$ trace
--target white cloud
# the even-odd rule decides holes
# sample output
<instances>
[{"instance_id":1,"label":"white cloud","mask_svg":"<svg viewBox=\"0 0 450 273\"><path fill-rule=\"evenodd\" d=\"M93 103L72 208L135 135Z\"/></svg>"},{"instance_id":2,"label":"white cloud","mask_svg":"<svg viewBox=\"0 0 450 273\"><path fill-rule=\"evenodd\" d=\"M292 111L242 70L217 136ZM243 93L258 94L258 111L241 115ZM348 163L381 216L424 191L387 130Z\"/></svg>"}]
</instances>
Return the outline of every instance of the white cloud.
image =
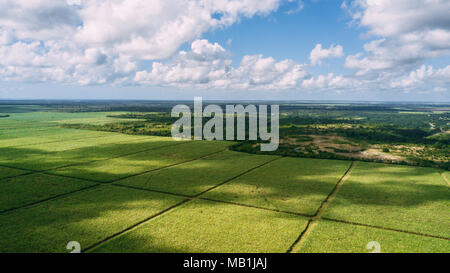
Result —
<instances>
[{"instance_id":1,"label":"white cloud","mask_svg":"<svg viewBox=\"0 0 450 273\"><path fill-rule=\"evenodd\" d=\"M317 90L317 89L324 90L349 89L355 88L359 85L359 81L355 81L354 79L348 78L341 75L334 75L332 72L327 75L321 75L304 80L301 85L302 88Z\"/></svg>"},{"instance_id":2,"label":"white cloud","mask_svg":"<svg viewBox=\"0 0 450 273\"><path fill-rule=\"evenodd\" d=\"M154 62L151 71L142 70L136 73L135 81L139 83L151 84L164 86L208 88L224 89L228 88L237 89L288 89L297 87L302 80L308 77L308 73L302 64L298 64L290 60L277 61L270 57L265 58L261 55L245 55L237 68L233 67L230 55L223 47L216 43L212 44L205 40L197 40L192 43L190 52L182 51L170 61L165 63Z\"/></svg>"},{"instance_id":3,"label":"white cloud","mask_svg":"<svg viewBox=\"0 0 450 273\"><path fill-rule=\"evenodd\" d=\"M37 40L60 39L65 39L73 34L76 30L76 28L82 21L77 11L74 7L69 5L64 1L40 0L0 0L1 11L0 12L0 26L2 30L12 33L16 39L22 40L26 39Z\"/></svg>"},{"instance_id":4,"label":"white cloud","mask_svg":"<svg viewBox=\"0 0 450 273\"><path fill-rule=\"evenodd\" d=\"M4 80L35 81L52 81L85 84L94 84L109 83L133 78L137 68L142 61L166 59L175 54L181 45L196 39L208 30L228 27L242 18L268 14L278 8L280 0L205 0L201 1L187 0L113 0L109 1L95 0L72 1L36 0L0 0L0 78Z\"/></svg>"},{"instance_id":5,"label":"white cloud","mask_svg":"<svg viewBox=\"0 0 450 273\"><path fill-rule=\"evenodd\" d=\"M448 15L450 8L450 2L446 0L398 0L394 1L388 0L354 0L350 5L353 9L353 18L358 21L361 26L368 27L370 33L377 36L392 37L408 33L421 32L427 32L436 29L449 29L450 25L450 19Z\"/></svg>"},{"instance_id":6,"label":"white cloud","mask_svg":"<svg viewBox=\"0 0 450 273\"><path fill-rule=\"evenodd\" d=\"M411 71L409 75L393 81L391 84L392 87L410 87L418 84L423 83L424 79L429 77L433 75L434 74L433 67L431 66L422 65L420 68L414 71Z\"/></svg>"},{"instance_id":7,"label":"white cloud","mask_svg":"<svg viewBox=\"0 0 450 273\"><path fill-rule=\"evenodd\" d=\"M298 13L304 9L304 4L302 0L288 0L288 2L293 3L295 3L296 6L294 8L290 9L284 13L290 15Z\"/></svg>"},{"instance_id":8,"label":"white cloud","mask_svg":"<svg viewBox=\"0 0 450 273\"><path fill-rule=\"evenodd\" d=\"M435 70L432 66L422 65L421 67L415 70L410 72L410 74L393 80L391 83L391 87L395 88L412 89L422 88L428 86L433 86L433 89L440 92L446 91L450 91L450 65L445 67L441 69Z\"/></svg>"},{"instance_id":9,"label":"white cloud","mask_svg":"<svg viewBox=\"0 0 450 273\"><path fill-rule=\"evenodd\" d=\"M355 69L357 75L374 77L387 71L401 71L407 73L429 59L450 55L450 17L448 12L450 8L450 1L446 0L355 0L342 6L348 9L357 24L368 29L368 34L378 37L365 45L365 53L360 53L346 57L345 67Z\"/></svg>"},{"instance_id":10,"label":"white cloud","mask_svg":"<svg viewBox=\"0 0 450 273\"><path fill-rule=\"evenodd\" d=\"M310 56L311 65L313 65L313 66L322 64L322 60L332 58L337 58L342 57L344 56L343 51L343 47L340 45L331 45L329 49L324 49L321 44L317 44L315 48L311 51Z\"/></svg>"},{"instance_id":11,"label":"white cloud","mask_svg":"<svg viewBox=\"0 0 450 273\"><path fill-rule=\"evenodd\" d=\"M129 0L101 1L89 0L84 2L79 13L84 23L79 29L75 36L77 42L90 45L94 44L110 48L122 55L128 55L134 58L149 60L169 58L182 44L193 40L208 30L230 26L242 17L252 17L257 14L266 14L278 8L279 0L248 0L244 1L234 0L228 1L206 0L201 1L179 0Z\"/></svg>"}]
</instances>

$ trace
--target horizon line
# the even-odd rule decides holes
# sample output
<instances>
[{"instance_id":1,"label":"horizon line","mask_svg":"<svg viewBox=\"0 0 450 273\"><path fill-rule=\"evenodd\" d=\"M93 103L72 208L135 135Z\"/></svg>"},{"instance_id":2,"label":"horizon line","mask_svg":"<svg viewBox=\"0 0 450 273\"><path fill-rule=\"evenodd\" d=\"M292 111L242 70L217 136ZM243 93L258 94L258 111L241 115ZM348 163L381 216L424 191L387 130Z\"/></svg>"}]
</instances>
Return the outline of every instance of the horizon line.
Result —
<instances>
[{"instance_id":1,"label":"horizon line","mask_svg":"<svg viewBox=\"0 0 450 273\"><path fill-rule=\"evenodd\" d=\"M321 99L313 100L315 99L303 100L294 100L284 99L280 100L268 99L203 99L204 102L272 102L277 102L300 103L315 103L320 102L325 103L405 103L418 104L416 103L450 104L450 100L448 101L423 101L417 100L405 101L395 100L391 101L381 100L369 100L365 101L361 100L331 100ZM194 97L193 99L104 99L106 98L98 99L58 99L50 98L28 99L4 98L0 98L0 102L50 102L54 101L65 102L100 102L104 101L123 102L189 102L194 101Z\"/></svg>"}]
</instances>

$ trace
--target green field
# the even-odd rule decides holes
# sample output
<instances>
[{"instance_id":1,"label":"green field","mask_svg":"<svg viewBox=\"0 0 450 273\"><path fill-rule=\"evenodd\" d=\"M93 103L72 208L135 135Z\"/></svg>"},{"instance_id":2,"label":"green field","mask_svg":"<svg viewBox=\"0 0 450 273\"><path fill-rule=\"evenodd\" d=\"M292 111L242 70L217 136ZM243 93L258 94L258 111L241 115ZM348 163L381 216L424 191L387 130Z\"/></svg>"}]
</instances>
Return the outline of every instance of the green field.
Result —
<instances>
[{"instance_id":1,"label":"green field","mask_svg":"<svg viewBox=\"0 0 450 273\"><path fill-rule=\"evenodd\" d=\"M305 241L299 252L304 253L359 253L365 250L368 243L375 241L381 244L381 252L394 253L415 253L419 252L423 253L444 252L448 252L449 242L445 240L429 237L380 229L326 221L320 221L319 223ZM371 250L366 250L368 252Z\"/></svg>"},{"instance_id":2,"label":"green field","mask_svg":"<svg viewBox=\"0 0 450 273\"><path fill-rule=\"evenodd\" d=\"M57 199L20 210L14 213L9 213L2 215L2 224L0 228L1 235L0 240L2 252L66 252L65 247L69 241L78 241L82 246L86 247L106 238L171 206L180 201L180 198L130 189L123 189L110 186L103 186L98 188L76 193L61 199Z\"/></svg>"},{"instance_id":3,"label":"green field","mask_svg":"<svg viewBox=\"0 0 450 273\"><path fill-rule=\"evenodd\" d=\"M298 236L298 231L304 229L307 222L305 218L269 211L199 200L197 200L180 207L120 237L92 250L96 252L190 252L194 253L213 252L285 252Z\"/></svg>"},{"instance_id":4,"label":"green field","mask_svg":"<svg viewBox=\"0 0 450 273\"><path fill-rule=\"evenodd\" d=\"M16 111L6 112L10 117L0 119L0 252L70 252L66 248L67 242L78 241L84 252L257 252L265 253L306 252L369 252L365 246L372 241L380 242L382 252L450 252L450 173L434 168L412 167L337 160L298 158L243 153L229 150L233 142L175 141L168 137L127 135L118 133L62 128L62 124L105 124L118 121L108 112L73 113L57 112L28 112L21 108Z\"/></svg>"},{"instance_id":5,"label":"green field","mask_svg":"<svg viewBox=\"0 0 450 273\"><path fill-rule=\"evenodd\" d=\"M351 176L344 184L324 215L326 217L358 223L427 234L450 238L450 206L449 191L439 173L432 169L411 167L407 166L402 167L368 163L359 163L353 171Z\"/></svg>"},{"instance_id":6,"label":"green field","mask_svg":"<svg viewBox=\"0 0 450 273\"><path fill-rule=\"evenodd\" d=\"M258 166L266 162L276 159L278 157L266 156L257 156L228 151L225 151L220 153L198 160L158 171L129 178L116 182L117 184L136 187L153 190L182 194L193 196L202 192L220 183L233 178L248 170Z\"/></svg>"},{"instance_id":7,"label":"green field","mask_svg":"<svg viewBox=\"0 0 450 273\"><path fill-rule=\"evenodd\" d=\"M2 179L10 177L15 177L24 174L29 173L29 172L22 170L10 168L4 167L0 167L0 179Z\"/></svg>"},{"instance_id":8,"label":"green field","mask_svg":"<svg viewBox=\"0 0 450 273\"><path fill-rule=\"evenodd\" d=\"M250 173L239 178L206 194L205 197L218 200L250 205L265 208L297 213L313 216L322 203L330 193L340 178L350 166L350 162L340 161L294 158L284 158L260 168L257 172Z\"/></svg>"}]
</instances>

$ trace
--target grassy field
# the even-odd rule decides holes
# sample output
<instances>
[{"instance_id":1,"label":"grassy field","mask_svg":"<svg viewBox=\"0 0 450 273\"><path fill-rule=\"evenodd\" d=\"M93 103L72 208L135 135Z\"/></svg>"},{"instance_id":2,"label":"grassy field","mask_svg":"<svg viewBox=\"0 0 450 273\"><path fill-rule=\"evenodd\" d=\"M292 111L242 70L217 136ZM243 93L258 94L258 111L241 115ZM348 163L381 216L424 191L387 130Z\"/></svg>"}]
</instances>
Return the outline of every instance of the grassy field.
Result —
<instances>
[{"instance_id":1,"label":"grassy field","mask_svg":"<svg viewBox=\"0 0 450 273\"><path fill-rule=\"evenodd\" d=\"M448 251L449 242L445 240L418 235L354 225L325 221L320 221L319 223L305 241L299 252L304 253L353 253L370 252L366 247L369 242L378 242L381 248L381 252L392 253L414 253L419 252L428 253Z\"/></svg>"},{"instance_id":2,"label":"grassy field","mask_svg":"<svg viewBox=\"0 0 450 273\"><path fill-rule=\"evenodd\" d=\"M4 211L23 206L24 205L31 204L37 201L44 200L50 197L63 194L92 186L91 182L63 177L59 177L42 174L30 174L2 180L0 184L0 211Z\"/></svg>"},{"instance_id":3,"label":"grassy field","mask_svg":"<svg viewBox=\"0 0 450 273\"><path fill-rule=\"evenodd\" d=\"M77 241L84 247L88 247L99 241L108 237L171 206L180 200L176 197L129 189L125 189L108 186L103 186L98 188L73 194L67 197L43 203L32 207L21 209L19 213L9 213L2 215L2 224L0 228L0 243L2 252L66 252L65 247L69 241Z\"/></svg>"},{"instance_id":4,"label":"grassy field","mask_svg":"<svg viewBox=\"0 0 450 273\"><path fill-rule=\"evenodd\" d=\"M115 133L62 128L60 124L104 124L118 121L108 112L94 113L29 112L21 108L7 113L10 117L0 119L0 252L70 252L65 248L69 241L79 241L84 252L346 252L370 252L366 248L367 242L376 241L380 243L382 252L450 252L450 206L449 173L433 168L409 167L358 162L352 170L350 161L296 158L242 153L227 150L234 142L178 142L166 137L128 135Z\"/></svg>"},{"instance_id":5,"label":"grassy field","mask_svg":"<svg viewBox=\"0 0 450 273\"><path fill-rule=\"evenodd\" d=\"M15 169L4 167L0 167L0 179L4 179L5 178L18 176L29 172L23 170Z\"/></svg>"},{"instance_id":6,"label":"grassy field","mask_svg":"<svg viewBox=\"0 0 450 273\"><path fill-rule=\"evenodd\" d=\"M100 182L111 182L115 180L161 168L188 161L224 150L230 144L226 143L216 143L212 142L206 143L197 142L179 143L174 143L168 144L164 141L158 141L151 145L146 145L146 151L141 152L106 160L99 161L56 170L51 173L99 181ZM115 151L129 152L131 149L118 145L120 146L114 147Z\"/></svg>"},{"instance_id":7,"label":"grassy field","mask_svg":"<svg viewBox=\"0 0 450 273\"><path fill-rule=\"evenodd\" d=\"M313 216L323 201L330 193L340 178L350 166L350 162L295 158L284 158L261 168L258 171L242 176L235 180L206 194L205 197L217 200L227 201L260 207L291 212L299 213Z\"/></svg>"},{"instance_id":8,"label":"grassy field","mask_svg":"<svg viewBox=\"0 0 450 273\"><path fill-rule=\"evenodd\" d=\"M180 207L132 231L93 250L97 252L190 252L194 253L213 252L285 252L298 236L298 231L305 228L308 219L275 212L200 200L196 200ZM195 218L195 225L191 220Z\"/></svg>"},{"instance_id":9,"label":"grassy field","mask_svg":"<svg viewBox=\"0 0 450 273\"><path fill-rule=\"evenodd\" d=\"M362 163L357 165L349 179L345 182L336 198L329 206L324 217L377 226L445 237L450 238L450 207L449 190L437 170L404 166L391 166L382 164Z\"/></svg>"},{"instance_id":10,"label":"grassy field","mask_svg":"<svg viewBox=\"0 0 450 273\"><path fill-rule=\"evenodd\" d=\"M162 170L141 175L122 180L115 183L122 185L154 190L194 196L220 183L233 178L248 170L258 166L266 162L276 159L278 157L266 156L255 156L228 151L224 151L195 161L168 168Z\"/></svg>"}]
</instances>

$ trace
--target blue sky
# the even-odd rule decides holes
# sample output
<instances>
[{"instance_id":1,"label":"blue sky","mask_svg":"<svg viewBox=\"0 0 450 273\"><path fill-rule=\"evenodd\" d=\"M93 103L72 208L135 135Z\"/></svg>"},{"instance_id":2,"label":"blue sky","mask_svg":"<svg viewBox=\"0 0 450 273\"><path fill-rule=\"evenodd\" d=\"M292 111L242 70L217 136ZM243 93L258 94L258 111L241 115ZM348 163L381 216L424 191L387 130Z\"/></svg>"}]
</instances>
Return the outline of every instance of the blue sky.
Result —
<instances>
[{"instance_id":1,"label":"blue sky","mask_svg":"<svg viewBox=\"0 0 450 273\"><path fill-rule=\"evenodd\" d=\"M362 33L356 28L348 27L349 18L340 7L340 1L329 0L315 3L306 2L302 10L293 14L286 14L290 7L294 9L295 3L281 8L267 16L257 16L251 19L245 19L240 23L234 25L222 31L214 31L206 34L204 37L209 40L218 42L225 45L228 39L232 39L232 45L228 47L234 56L233 60L237 62L246 54L261 54L274 57L276 59L292 59L300 63L308 62L309 54L316 44L321 43L325 45L338 44L345 45L346 50L350 53L356 53L362 49L363 42L358 36Z\"/></svg>"},{"instance_id":2,"label":"blue sky","mask_svg":"<svg viewBox=\"0 0 450 273\"><path fill-rule=\"evenodd\" d=\"M450 6L449 1L398 0L394 2L385 0L374 1L366 0L343 1L331 0L290 1L286 0L210 1L159 1L118 1L104 5L89 0L74 2L44 0L32 7L24 0L5 2L11 12L0 16L0 99L193 99L196 95L209 99L332 100L415 101L450 101L450 21L444 13Z\"/></svg>"}]
</instances>

